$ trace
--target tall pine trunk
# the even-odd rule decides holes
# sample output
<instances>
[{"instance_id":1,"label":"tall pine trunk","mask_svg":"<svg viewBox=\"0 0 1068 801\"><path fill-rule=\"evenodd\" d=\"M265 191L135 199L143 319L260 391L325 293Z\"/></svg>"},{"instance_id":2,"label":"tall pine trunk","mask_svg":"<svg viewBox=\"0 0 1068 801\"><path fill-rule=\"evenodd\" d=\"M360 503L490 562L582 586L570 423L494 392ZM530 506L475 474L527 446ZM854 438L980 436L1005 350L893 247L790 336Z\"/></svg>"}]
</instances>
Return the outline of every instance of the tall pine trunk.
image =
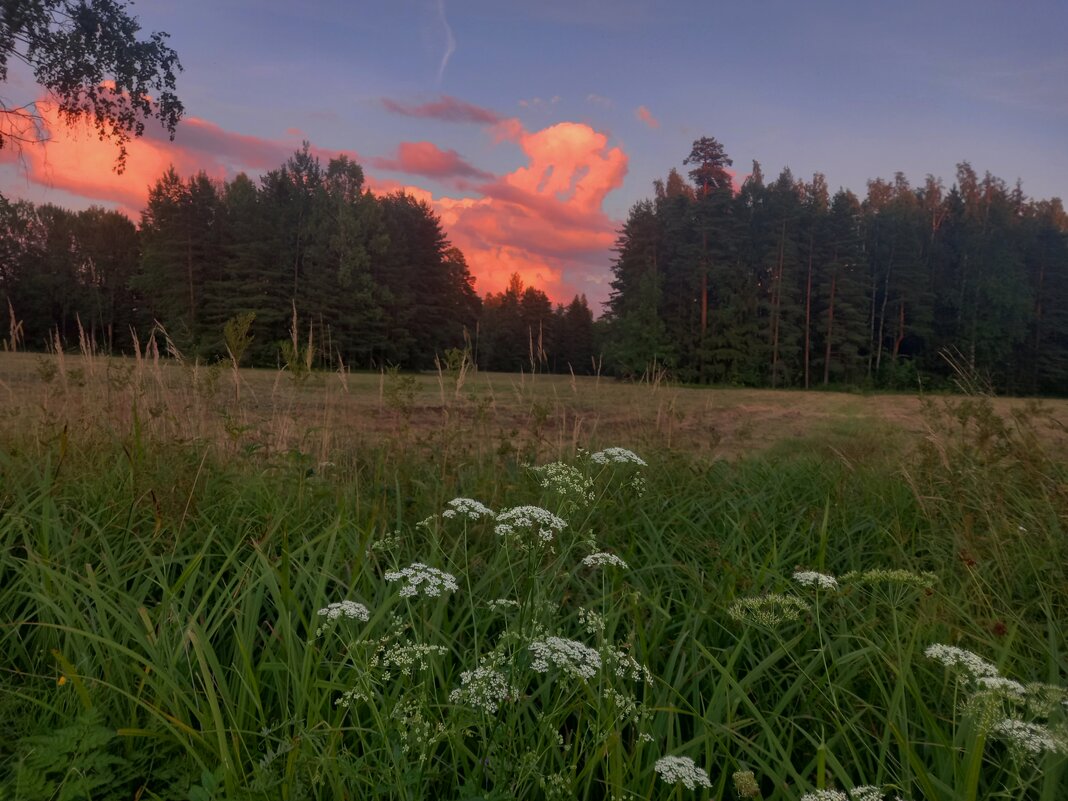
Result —
<instances>
[{"instance_id":1,"label":"tall pine trunk","mask_svg":"<svg viewBox=\"0 0 1068 801\"><path fill-rule=\"evenodd\" d=\"M811 306L812 270L813 256L813 248L814 236L810 234L809 252L806 291L805 333L804 348L804 384L806 390L810 385L810 340Z\"/></svg>"},{"instance_id":2,"label":"tall pine trunk","mask_svg":"<svg viewBox=\"0 0 1068 801\"><path fill-rule=\"evenodd\" d=\"M828 312L828 317L825 352L823 386L829 385L829 378L830 364L832 349L832 341L834 318L834 308L837 272L833 272L830 293Z\"/></svg>"}]
</instances>

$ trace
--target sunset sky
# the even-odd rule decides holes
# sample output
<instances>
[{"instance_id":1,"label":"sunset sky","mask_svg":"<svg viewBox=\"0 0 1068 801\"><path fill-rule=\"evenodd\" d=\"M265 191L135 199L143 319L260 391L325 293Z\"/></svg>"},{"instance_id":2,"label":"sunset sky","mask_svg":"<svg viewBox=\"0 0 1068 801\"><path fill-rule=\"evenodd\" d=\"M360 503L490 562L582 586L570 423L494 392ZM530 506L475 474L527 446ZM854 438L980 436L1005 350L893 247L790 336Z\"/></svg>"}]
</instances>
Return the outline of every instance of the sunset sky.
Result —
<instances>
[{"instance_id":1,"label":"sunset sky","mask_svg":"<svg viewBox=\"0 0 1068 801\"><path fill-rule=\"evenodd\" d=\"M453 242L464 251L482 293L501 289L513 271L561 301L583 291L594 304L607 299L614 234L634 202L651 195L653 181L681 162L698 136L713 136L723 143L741 178L756 158L770 180L786 165L801 179L823 171L832 190L845 186L864 196L866 179L902 172L916 185L930 172L952 185L956 163L964 159L1039 198L1068 195L1068 4L1062 0L862 3L853 2L686 2L622 0L545 0L523 4L497 0L307 0L140 0L134 8L146 30L166 30L185 67L177 86L187 114L172 144L157 124L131 146L127 173L113 174L115 147L53 124L49 146L25 148L20 164L10 149L0 150L0 189L6 196L81 208L94 203L121 209L137 219L149 186L171 162L184 175L202 169L219 178L276 168L306 139L324 160L341 151L358 159L376 192L404 187L433 205ZM0 94L10 105L40 96L34 84L16 66Z\"/></svg>"}]
</instances>

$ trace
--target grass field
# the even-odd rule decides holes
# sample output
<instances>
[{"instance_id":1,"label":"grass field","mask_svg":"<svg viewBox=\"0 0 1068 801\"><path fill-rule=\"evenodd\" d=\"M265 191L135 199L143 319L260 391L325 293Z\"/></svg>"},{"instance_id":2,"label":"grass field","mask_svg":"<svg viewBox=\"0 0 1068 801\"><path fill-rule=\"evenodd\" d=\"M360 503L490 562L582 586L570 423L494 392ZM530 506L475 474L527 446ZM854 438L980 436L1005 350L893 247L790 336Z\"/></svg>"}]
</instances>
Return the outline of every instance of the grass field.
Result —
<instances>
[{"instance_id":1,"label":"grass field","mask_svg":"<svg viewBox=\"0 0 1068 801\"><path fill-rule=\"evenodd\" d=\"M1068 512L1067 403L994 399L690 389L543 376L313 374L299 381L287 373L81 357L0 355L0 799L317 799L694 798L975 800L1068 798Z\"/></svg>"}]
</instances>

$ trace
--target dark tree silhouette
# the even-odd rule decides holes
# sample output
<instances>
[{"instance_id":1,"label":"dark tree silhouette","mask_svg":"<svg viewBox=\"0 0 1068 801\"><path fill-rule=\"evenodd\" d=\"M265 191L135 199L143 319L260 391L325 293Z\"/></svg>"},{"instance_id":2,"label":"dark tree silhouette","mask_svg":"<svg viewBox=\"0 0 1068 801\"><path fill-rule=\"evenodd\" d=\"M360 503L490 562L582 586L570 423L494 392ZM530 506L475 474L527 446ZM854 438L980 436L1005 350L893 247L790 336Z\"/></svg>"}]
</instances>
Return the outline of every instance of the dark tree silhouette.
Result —
<instances>
[{"instance_id":1,"label":"dark tree silhouette","mask_svg":"<svg viewBox=\"0 0 1068 801\"><path fill-rule=\"evenodd\" d=\"M23 62L32 70L34 77L56 104L61 117L69 122L80 119L89 120L101 138L111 139L118 147L116 170L123 171L129 139L143 133L146 120L157 118L173 137L184 108L175 93L177 72L182 69L176 52L166 44L167 33L154 32L144 39L138 38L141 28L137 18L130 14L123 0L0 0L0 84L7 82L10 59ZM34 102L16 106L0 95L0 148L39 142L44 138L43 121Z\"/></svg>"}]
</instances>

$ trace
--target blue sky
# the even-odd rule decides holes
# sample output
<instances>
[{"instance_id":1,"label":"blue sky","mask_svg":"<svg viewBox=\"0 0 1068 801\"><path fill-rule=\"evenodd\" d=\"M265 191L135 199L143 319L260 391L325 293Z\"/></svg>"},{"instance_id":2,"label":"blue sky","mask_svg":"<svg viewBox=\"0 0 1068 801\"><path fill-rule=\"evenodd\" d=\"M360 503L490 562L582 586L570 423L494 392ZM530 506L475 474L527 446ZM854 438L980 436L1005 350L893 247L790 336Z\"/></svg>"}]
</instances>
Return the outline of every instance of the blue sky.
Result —
<instances>
[{"instance_id":1,"label":"blue sky","mask_svg":"<svg viewBox=\"0 0 1068 801\"><path fill-rule=\"evenodd\" d=\"M512 267L559 298L578 290L605 299L611 235L634 202L651 194L651 182L682 162L696 137L719 138L743 176L756 158L771 179L786 165L801 179L823 171L832 190L844 186L864 196L866 180L903 171L915 186L930 172L951 184L959 160L1023 186L1027 196L1043 198L1068 194L1068 2L664 2L556 0L525 4L486 0L403 0L380 2L245 0L142 0L134 7L145 28L167 30L185 68L178 86L189 116L218 127L192 156L180 132L174 148L176 166L192 171L198 154L211 174L264 171L263 159L242 160L240 148L214 161L210 148L234 135L276 146L281 158L305 138L325 157L341 150L355 155L381 190L404 186L424 194L471 262L482 290L499 288ZM32 167L0 166L4 194L71 205L101 201L133 210L150 173L111 177L120 186L110 198L105 180L63 191L66 175L58 152L50 181ZM560 243L538 246L536 215L549 233L571 209L579 216ZM496 121L456 122L447 103L482 108ZM569 174L561 186L550 187L521 172L535 167ZM533 197L544 191L561 206L558 214ZM168 156L162 141L145 169Z\"/></svg>"}]
</instances>

